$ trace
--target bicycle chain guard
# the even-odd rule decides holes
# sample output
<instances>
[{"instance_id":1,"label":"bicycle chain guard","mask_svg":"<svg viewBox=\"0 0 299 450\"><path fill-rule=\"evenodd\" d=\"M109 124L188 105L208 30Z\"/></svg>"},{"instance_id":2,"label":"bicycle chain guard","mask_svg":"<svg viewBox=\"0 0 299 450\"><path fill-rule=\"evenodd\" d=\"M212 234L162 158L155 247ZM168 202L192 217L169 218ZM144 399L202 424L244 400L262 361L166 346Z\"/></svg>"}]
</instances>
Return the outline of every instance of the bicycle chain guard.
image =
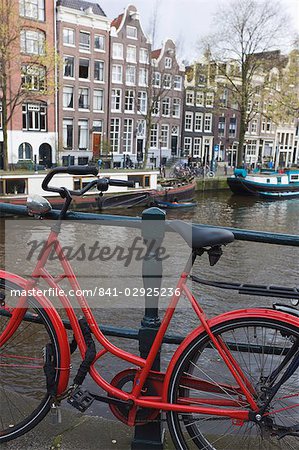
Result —
<instances>
[{"instance_id":1,"label":"bicycle chain guard","mask_svg":"<svg viewBox=\"0 0 299 450\"><path fill-rule=\"evenodd\" d=\"M113 379L110 384L115 387L119 389L124 390L131 392L134 385L134 381L137 374L137 369L127 369L118 373ZM136 414L135 421L134 425L143 425L156 419L160 411L155 409L149 408L139 408ZM129 405L118 405L109 403L110 409L116 418L117 418L122 422L128 425L128 418L130 409ZM149 387L150 380L147 383L147 387ZM153 387L150 383L151 390L153 391ZM155 396L155 393L151 394Z\"/></svg>"}]
</instances>

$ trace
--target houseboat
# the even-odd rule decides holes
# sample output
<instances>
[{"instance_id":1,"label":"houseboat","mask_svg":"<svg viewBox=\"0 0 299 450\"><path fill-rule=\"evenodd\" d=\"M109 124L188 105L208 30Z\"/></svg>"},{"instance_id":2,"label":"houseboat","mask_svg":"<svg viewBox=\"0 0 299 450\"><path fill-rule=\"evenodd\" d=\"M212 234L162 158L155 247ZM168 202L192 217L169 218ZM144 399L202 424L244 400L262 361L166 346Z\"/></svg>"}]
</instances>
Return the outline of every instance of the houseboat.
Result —
<instances>
[{"instance_id":1,"label":"houseboat","mask_svg":"<svg viewBox=\"0 0 299 450\"><path fill-rule=\"evenodd\" d=\"M134 182L134 188L122 187L110 187L108 192L101 196L97 190L90 191L82 197L74 197L73 202L73 207L79 209L86 208L90 208L98 210L114 208L123 208L139 206L150 206L155 204L156 200L173 202L184 201L189 201L193 199L195 191L195 182L178 182L169 187L161 186L158 182L158 171L135 171L113 171L101 172L100 176L104 178L112 178ZM44 191L41 187L45 174L12 174L0 175L0 202L16 204L22 205L26 204L27 196L34 194L40 194L49 200L53 207L58 208L63 205L63 200L58 194ZM66 174L57 174L51 182L51 186L58 187L63 186L71 190L81 189L94 177L90 176L74 176Z\"/></svg>"},{"instance_id":2,"label":"houseboat","mask_svg":"<svg viewBox=\"0 0 299 450\"><path fill-rule=\"evenodd\" d=\"M244 169L236 169L233 176L227 178L228 185L234 194L251 195L271 199L281 199L299 197L299 169L288 169L281 171L262 170L258 172L249 173Z\"/></svg>"}]
</instances>

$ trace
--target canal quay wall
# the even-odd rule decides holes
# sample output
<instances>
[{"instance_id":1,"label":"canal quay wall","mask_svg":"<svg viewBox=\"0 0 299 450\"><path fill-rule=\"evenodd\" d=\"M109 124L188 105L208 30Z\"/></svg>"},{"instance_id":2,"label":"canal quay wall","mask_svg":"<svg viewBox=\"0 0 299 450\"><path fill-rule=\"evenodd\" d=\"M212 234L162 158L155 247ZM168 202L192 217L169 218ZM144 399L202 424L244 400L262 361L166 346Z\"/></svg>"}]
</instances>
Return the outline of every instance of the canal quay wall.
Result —
<instances>
[{"instance_id":1,"label":"canal quay wall","mask_svg":"<svg viewBox=\"0 0 299 450\"><path fill-rule=\"evenodd\" d=\"M203 191L212 191L229 190L229 187L227 181L227 177L225 176L219 176L219 177L199 179L196 180L196 191L202 192Z\"/></svg>"}]
</instances>

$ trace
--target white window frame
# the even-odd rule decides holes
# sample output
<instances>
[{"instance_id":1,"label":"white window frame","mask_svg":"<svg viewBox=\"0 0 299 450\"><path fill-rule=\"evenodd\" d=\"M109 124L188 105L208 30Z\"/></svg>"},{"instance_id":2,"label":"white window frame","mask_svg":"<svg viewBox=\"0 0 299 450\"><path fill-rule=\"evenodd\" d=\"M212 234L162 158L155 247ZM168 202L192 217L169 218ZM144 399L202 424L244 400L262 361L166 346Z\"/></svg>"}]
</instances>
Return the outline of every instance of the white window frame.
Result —
<instances>
[{"instance_id":1,"label":"white window frame","mask_svg":"<svg viewBox=\"0 0 299 450\"><path fill-rule=\"evenodd\" d=\"M137 40L138 38L138 32L137 27L127 25L126 28L126 37L130 39L134 39Z\"/></svg>"},{"instance_id":2,"label":"white window frame","mask_svg":"<svg viewBox=\"0 0 299 450\"><path fill-rule=\"evenodd\" d=\"M152 82L154 87L160 87L161 85L161 73L156 71L153 74L153 78Z\"/></svg>"},{"instance_id":3,"label":"white window frame","mask_svg":"<svg viewBox=\"0 0 299 450\"><path fill-rule=\"evenodd\" d=\"M138 111L136 111L140 114L146 114L147 110L147 92L145 91L138 91L137 102L138 107Z\"/></svg>"},{"instance_id":4,"label":"white window frame","mask_svg":"<svg viewBox=\"0 0 299 450\"><path fill-rule=\"evenodd\" d=\"M126 85L129 85L134 86L136 83L136 66L131 65L127 65L126 68Z\"/></svg>"},{"instance_id":5,"label":"white window frame","mask_svg":"<svg viewBox=\"0 0 299 450\"><path fill-rule=\"evenodd\" d=\"M186 105L190 106L194 106L194 91L192 90L187 90L186 93Z\"/></svg>"},{"instance_id":6,"label":"white window frame","mask_svg":"<svg viewBox=\"0 0 299 450\"><path fill-rule=\"evenodd\" d=\"M171 69L172 67L172 58L168 57L165 57L165 69Z\"/></svg>"},{"instance_id":7,"label":"white window frame","mask_svg":"<svg viewBox=\"0 0 299 450\"><path fill-rule=\"evenodd\" d=\"M124 152L128 153L132 153L133 147L133 130L134 122L132 118L124 118L123 127L123 140Z\"/></svg>"},{"instance_id":8,"label":"white window frame","mask_svg":"<svg viewBox=\"0 0 299 450\"><path fill-rule=\"evenodd\" d=\"M127 112L134 113L135 105L135 91L131 89L126 89L125 94L125 100L124 111Z\"/></svg>"},{"instance_id":9,"label":"white window frame","mask_svg":"<svg viewBox=\"0 0 299 450\"><path fill-rule=\"evenodd\" d=\"M181 110L181 99L179 98L173 98L172 107L172 117L176 118L180 118Z\"/></svg>"},{"instance_id":10,"label":"white window frame","mask_svg":"<svg viewBox=\"0 0 299 450\"><path fill-rule=\"evenodd\" d=\"M202 132L203 122L203 113L199 112L195 112L194 125L194 132Z\"/></svg>"},{"instance_id":11,"label":"white window frame","mask_svg":"<svg viewBox=\"0 0 299 450\"><path fill-rule=\"evenodd\" d=\"M63 148L68 149L72 149L74 145L74 122L72 118L64 118L63 121ZM71 125L72 134L71 137L71 145L69 146L67 145L68 137L68 125Z\"/></svg>"},{"instance_id":12,"label":"white window frame","mask_svg":"<svg viewBox=\"0 0 299 450\"><path fill-rule=\"evenodd\" d=\"M121 112L121 108L122 90L118 88L114 88L111 92L111 111L114 112Z\"/></svg>"},{"instance_id":13,"label":"white window frame","mask_svg":"<svg viewBox=\"0 0 299 450\"><path fill-rule=\"evenodd\" d=\"M173 82L173 88L176 90L182 90L182 77L179 75L174 75Z\"/></svg>"},{"instance_id":14,"label":"white window frame","mask_svg":"<svg viewBox=\"0 0 299 450\"><path fill-rule=\"evenodd\" d=\"M90 99L90 95L89 88L85 86L83 87L84 86L78 88L78 109L85 110L89 110L90 106L89 103ZM80 98L82 96L83 102L84 103L80 105Z\"/></svg>"},{"instance_id":15,"label":"white window frame","mask_svg":"<svg viewBox=\"0 0 299 450\"><path fill-rule=\"evenodd\" d=\"M20 16L25 18L27 19L31 19L40 21L44 22L45 20L45 0L20 0L19 3L19 10Z\"/></svg>"},{"instance_id":16,"label":"white window frame","mask_svg":"<svg viewBox=\"0 0 299 450\"><path fill-rule=\"evenodd\" d=\"M205 103L206 108L212 108L214 103L214 93L210 92L207 92L205 98L206 96Z\"/></svg>"},{"instance_id":17,"label":"white window frame","mask_svg":"<svg viewBox=\"0 0 299 450\"><path fill-rule=\"evenodd\" d=\"M100 52L105 52L106 43L106 39L105 35L99 34L95 34L94 39L94 50ZM99 47L96 47L96 40L98 37Z\"/></svg>"},{"instance_id":18,"label":"white window frame","mask_svg":"<svg viewBox=\"0 0 299 450\"><path fill-rule=\"evenodd\" d=\"M101 60L94 60L94 82L99 83L103 83L105 80L105 62ZM99 63L99 67L98 70L99 74L99 78L96 78L95 74L96 72L96 64Z\"/></svg>"},{"instance_id":19,"label":"white window frame","mask_svg":"<svg viewBox=\"0 0 299 450\"><path fill-rule=\"evenodd\" d=\"M63 109L69 109L73 110L74 108L74 86L63 86ZM68 105L72 104L71 105L71 106Z\"/></svg>"},{"instance_id":20,"label":"white window frame","mask_svg":"<svg viewBox=\"0 0 299 450\"><path fill-rule=\"evenodd\" d=\"M193 156L201 156L201 139L202 141L201 137L194 137L193 146Z\"/></svg>"},{"instance_id":21,"label":"white window frame","mask_svg":"<svg viewBox=\"0 0 299 450\"><path fill-rule=\"evenodd\" d=\"M204 119L204 132L212 132L212 114L208 113L210 114L205 114ZM209 126L209 127L207 126L208 124Z\"/></svg>"},{"instance_id":22,"label":"white window frame","mask_svg":"<svg viewBox=\"0 0 299 450\"><path fill-rule=\"evenodd\" d=\"M171 101L169 97L164 97L162 100L162 116L166 117L170 117L171 105Z\"/></svg>"},{"instance_id":23,"label":"white window frame","mask_svg":"<svg viewBox=\"0 0 299 450\"><path fill-rule=\"evenodd\" d=\"M187 111L185 113L185 123L184 127L185 131L193 131L193 119L194 117L193 112Z\"/></svg>"},{"instance_id":24,"label":"white window frame","mask_svg":"<svg viewBox=\"0 0 299 450\"><path fill-rule=\"evenodd\" d=\"M75 47L75 30L72 28L64 27L63 30L63 44L64 46ZM69 39L70 36L72 36L72 39ZM67 38L65 41L65 37L67 36ZM66 33L67 31L67 35Z\"/></svg>"},{"instance_id":25,"label":"white window frame","mask_svg":"<svg viewBox=\"0 0 299 450\"><path fill-rule=\"evenodd\" d=\"M63 77L66 78L74 79L75 77L75 60L74 56L68 55L64 55L63 60ZM68 60L68 62L71 62L70 67L72 67L72 75L66 75L65 72L66 66L67 68L66 60Z\"/></svg>"},{"instance_id":26,"label":"white window frame","mask_svg":"<svg viewBox=\"0 0 299 450\"><path fill-rule=\"evenodd\" d=\"M119 153L120 147L120 138L121 122L120 118L111 118L110 123L110 140L111 148L113 153Z\"/></svg>"},{"instance_id":27,"label":"white window frame","mask_svg":"<svg viewBox=\"0 0 299 450\"><path fill-rule=\"evenodd\" d=\"M81 150L87 150L89 147L89 132L88 119L79 119L78 122L78 149ZM82 129L82 125L84 124L84 126ZM84 145L81 144L86 144Z\"/></svg>"},{"instance_id":28,"label":"white window frame","mask_svg":"<svg viewBox=\"0 0 299 450\"><path fill-rule=\"evenodd\" d=\"M136 46L130 45L128 45L126 51L126 62L132 63L136 63L137 61L137 50Z\"/></svg>"},{"instance_id":29,"label":"white window frame","mask_svg":"<svg viewBox=\"0 0 299 450\"><path fill-rule=\"evenodd\" d=\"M153 148L158 148L158 143L159 129L159 125L156 123L155 123L151 125L150 140L150 147Z\"/></svg>"},{"instance_id":30,"label":"white window frame","mask_svg":"<svg viewBox=\"0 0 299 450\"><path fill-rule=\"evenodd\" d=\"M94 89L93 94L93 111L97 111L102 112L104 111L104 90L102 89ZM101 105L100 106L100 107L97 106ZM98 94L100 95L95 95Z\"/></svg>"},{"instance_id":31,"label":"white window frame","mask_svg":"<svg viewBox=\"0 0 299 450\"><path fill-rule=\"evenodd\" d=\"M149 53L147 48L140 48L139 51L139 62L143 64L148 64L149 62Z\"/></svg>"},{"instance_id":32,"label":"white window frame","mask_svg":"<svg viewBox=\"0 0 299 450\"><path fill-rule=\"evenodd\" d=\"M204 105L204 92L202 91L197 91L196 94L195 98L195 102L196 106L200 106L203 107Z\"/></svg>"},{"instance_id":33,"label":"white window frame","mask_svg":"<svg viewBox=\"0 0 299 450\"><path fill-rule=\"evenodd\" d=\"M139 78L138 82L139 86L148 86L148 69L146 68L141 67L140 69L139 67Z\"/></svg>"},{"instance_id":34,"label":"white window frame","mask_svg":"<svg viewBox=\"0 0 299 450\"><path fill-rule=\"evenodd\" d=\"M161 148L169 148L169 125L167 124L161 124L160 129L160 130Z\"/></svg>"},{"instance_id":35,"label":"white window frame","mask_svg":"<svg viewBox=\"0 0 299 450\"><path fill-rule=\"evenodd\" d=\"M46 39L44 31L28 29L22 29L20 33L21 52L25 54L40 55L45 55L45 43Z\"/></svg>"},{"instance_id":36,"label":"white window frame","mask_svg":"<svg viewBox=\"0 0 299 450\"><path fill-rule=\"evenodd\" d=\"M123 60L123 44L121 43L113 43L112 46L112 58L115 59Z\"/></svg>"},{"instance_id":37,"label":"white window frame","mask_svg":"<svg viewBox=\"0 0 299 450\"><path fill-rule=\"evenodd\" d=\"M84 30L79 30L79 51L85 51L90 52L91 46L91 36L90 32L88 32ZM81 37L84 36L88 37L87 43L81 41Z\"/></svg>"},{"instance_id":38,"label":"white window frame","mask_svg":"<svg viewBox=\"0 0 299 450\"><path fill-rule=\"evenodd\" d=\"M170 89L171 89L171 86L172 78L171 74L164 74L163 77L163 88Z\"/></svg>"},{"instance_id":39,"label":"white window frame","mask_svg":"<svg viewBox=\"0 0 299 450\"><path fill-rule=\"evenodd\" d=\"M186 136L185 135L184 142L184 152L188 151L188 155L191 155L192 153L192 137Z\"/></svg>"},{"instance_id":40,"label":"white window frame","mask_svg":"<svg viewBox=\"0 0 299 450\"><path fill-rule=\"evenodd\" d=\"M86 58L79 58L78 63L78 78L81 80L90 80L90 68L91 70L90 63L90 59ZM88 76L86 77L80 77L80 66L84 67L88 67ZM88 61L88 65L79 63L82 61Z\"/></svg>"},{"instance_id":41,"label":"white window frame","mask_svg":"<svg viewBox=\"0 0 299 450\"><path fill-rule=\"evenodd\" d=\"M119 64L113 64L112 67L112 83L117 83L122 84L123 80L123 66Z\"/></svg>"}]
</instances>

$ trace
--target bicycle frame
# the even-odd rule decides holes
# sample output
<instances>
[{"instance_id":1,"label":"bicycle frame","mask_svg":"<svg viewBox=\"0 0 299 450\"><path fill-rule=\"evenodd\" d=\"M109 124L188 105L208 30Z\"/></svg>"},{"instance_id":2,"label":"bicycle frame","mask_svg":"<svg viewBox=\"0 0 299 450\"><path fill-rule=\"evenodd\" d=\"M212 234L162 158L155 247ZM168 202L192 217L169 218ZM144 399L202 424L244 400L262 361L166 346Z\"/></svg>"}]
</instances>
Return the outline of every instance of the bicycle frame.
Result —
<instances>
[{"instance_id":1,"label":"bicycle frame","mask_svg":"<svg viewBox=\"0 0 299 450\"><path fill-rule=\"evenodd\" d=\"M39 279L43 278L50 287L57 288L58 297L69 319L82 358L84 358L86 346L80 326L74 310L66 294L62 293L58 283L63 279L67 278L74 292L78 303L94 336L103 347L97 354L90 370L90 374L96 383L110 395L121 400L130 401L134 406L130 409L128 425L133 425L138 407L152 408L159 410L206 414L229 417L241 421L249 420L249 409L240 410L233 407L240 407L240 400L223 401L219 400L201 399L196 400L197 405L191 405L193 399L186 399L177 404L167 403L167 392L173 368L181 354L193 339L203 332L208 334L219 354L228 368L236 382L236 386L225 386L243 395L253 411L258 412L259 408L254 398L254 388L240 368L227 347L221 340L213 335L212 328L223 321L243 317L245 313L247 317L257 317L266 312L269 318L278 319L284 317L287 322L297 326L296 319L287 314L271 310L258 309L233 311L208 320L205 314L186 284L190 270L192 266L191 257L177 284L176 291L180 295L173 294L147 358L145 359L123 350L111 343L103 334L97 323L85 297L81 293L80 286L73 270L65 255L58 239L59 232L54 226L51 231L42 251L42 255L33 271L31 279L27 280L0 271L0 278L10 279L22 286L27 293L35 287ZM183 342L178 348L169 364L166 374L150 370L162 344L163 339L182 293L188 299L201 324ZM133 389L131 393L124 392L107 382L95 368L95 364L101 357L108 353L137 366ZM61 367L57 368L63 373L63 380L58 387L58 394L62 394L67 385L70 361L69 345L63 324L57 312L48 299L43 296L37 296L41 307L47 308L57 332L62 355ZM23 319L26 312L26 296L23 296L14 310L5 334L1 336L0 344L5 343L13 334ZM56 277L52 276L45 267L53 247L63 270L63 274ZM159 393L155 396L145 396L142 391L148 378L152 380ZM215 389L215 385L206 381L196 381L190 378L186 381L202 390Z\"/></svg>"}]
</instances>

